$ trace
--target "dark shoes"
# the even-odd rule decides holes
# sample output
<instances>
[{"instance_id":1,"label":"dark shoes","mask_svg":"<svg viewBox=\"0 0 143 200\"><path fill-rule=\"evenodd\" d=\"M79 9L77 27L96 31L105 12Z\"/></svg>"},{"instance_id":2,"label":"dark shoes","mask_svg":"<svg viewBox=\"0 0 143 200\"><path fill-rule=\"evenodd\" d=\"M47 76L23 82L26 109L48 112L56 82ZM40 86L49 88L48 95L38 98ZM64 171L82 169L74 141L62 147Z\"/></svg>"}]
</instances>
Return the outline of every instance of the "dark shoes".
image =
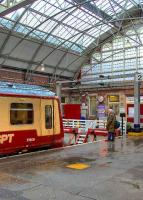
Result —
<instances>
[{"instance_id":1,"label":"dark shoes","mask_svg":"<svg viewBox=\"0 0 143 200\"><path fill-rule=\"evenodd\" d=\"M115 139L109 139L108 137L107 141L115 141Z\"/></svg>"}]
</instances>

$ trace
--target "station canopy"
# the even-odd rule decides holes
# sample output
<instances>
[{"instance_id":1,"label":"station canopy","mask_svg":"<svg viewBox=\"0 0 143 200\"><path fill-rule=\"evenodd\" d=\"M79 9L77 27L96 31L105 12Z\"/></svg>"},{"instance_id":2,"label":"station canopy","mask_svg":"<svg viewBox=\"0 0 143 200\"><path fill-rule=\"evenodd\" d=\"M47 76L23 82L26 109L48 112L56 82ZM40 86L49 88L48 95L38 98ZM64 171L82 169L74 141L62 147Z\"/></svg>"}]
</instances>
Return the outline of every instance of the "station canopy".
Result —
<instances>
[{"instance_id":1,"label":"station canopy","mask_svg":"<svg viewBox=\"0 0 143 200\"><path fill-rule=\"evenodd\" d=\"M77 72L84 62L88 61L88 55L100 44L98 43L119 31L123 22L133 20L132 13L141 10L143 5L143 0L38 0L28 1L16 0L16 9L11 9L7 8L5 14L0 13L0 23L1 29L0 34L2 39L0 43L0 61L1 65L9 66L12 65L29 70L38 70L38 66L42 64L47 67L45 72L57 75L63 75L67 77L74 77ZM1 0L1 8L6 7L8 0ZM31 45L31 51L27 53L28 46ZM9 2L15 2L14 0Z\"/></svg>"}]
</instances>

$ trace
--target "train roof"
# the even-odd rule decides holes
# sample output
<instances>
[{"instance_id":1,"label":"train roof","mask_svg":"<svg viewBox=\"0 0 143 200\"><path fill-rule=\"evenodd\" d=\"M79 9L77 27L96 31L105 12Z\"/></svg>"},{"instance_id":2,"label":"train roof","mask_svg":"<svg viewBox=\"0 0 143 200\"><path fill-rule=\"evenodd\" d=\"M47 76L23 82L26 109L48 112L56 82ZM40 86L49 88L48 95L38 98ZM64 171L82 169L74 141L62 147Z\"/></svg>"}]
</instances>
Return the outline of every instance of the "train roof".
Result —
<instances>
[{"instance_id":1,"label":"train roof","mask_svg":"<svg viewBox=\"0 0 143 200\"><path fill-rule=\"evenodd\" d=\"M34 85L22 84L18 83L4 82L0 81L0 93L5 94L27 95L32 96L30 95L35 96L44 96L48 97L55 96L55 93L52 92L46 88L40 86Z\"/></svg>"}]
</instances>

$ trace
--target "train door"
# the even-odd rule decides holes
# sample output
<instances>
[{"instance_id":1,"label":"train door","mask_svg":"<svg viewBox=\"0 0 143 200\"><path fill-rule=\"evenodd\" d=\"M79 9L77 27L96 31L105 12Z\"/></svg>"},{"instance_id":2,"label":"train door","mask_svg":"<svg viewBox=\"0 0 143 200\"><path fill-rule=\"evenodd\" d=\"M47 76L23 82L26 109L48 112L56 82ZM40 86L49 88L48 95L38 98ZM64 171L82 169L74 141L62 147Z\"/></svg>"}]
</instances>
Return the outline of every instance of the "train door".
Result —
<instances>
[{"instance_id":1,"label":"train door","mask_svg":"<svg viewBox=\"0 0 143 200\"><path fill-rule=\"evenodd\" d=\"M42 136L46 136L49 135L49 136L54 134L54 100L52 99L41 99L41 129L42 127L41 133L42 131Z\"/></svg>"}]
</instances>

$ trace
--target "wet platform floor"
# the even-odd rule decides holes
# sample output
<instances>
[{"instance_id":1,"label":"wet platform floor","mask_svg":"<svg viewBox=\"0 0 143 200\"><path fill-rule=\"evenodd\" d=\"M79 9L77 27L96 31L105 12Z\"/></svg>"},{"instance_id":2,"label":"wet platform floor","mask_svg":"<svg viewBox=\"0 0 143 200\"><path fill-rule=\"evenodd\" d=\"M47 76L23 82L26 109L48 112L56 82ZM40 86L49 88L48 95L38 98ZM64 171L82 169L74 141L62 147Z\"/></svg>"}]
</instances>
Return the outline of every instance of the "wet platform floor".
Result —
<instances>
[{"instance_id":1,"label":"wet platform floor","mask_svg":"<svg viewBox=\"0 0 143 200\"><path fill-rule=\"evenodd\" d=\"M0 200L143 200L143 138L131 138L129 139L125 138L117 138L115 142L108 142L102 141L90 144L76 146L55 150L51 150L40 152L32 153L0 160ZM82 170L78 169L67 168L71 164L78 164L76 163L86 165L88 167Z\"/></svg>"}]
</instances>

